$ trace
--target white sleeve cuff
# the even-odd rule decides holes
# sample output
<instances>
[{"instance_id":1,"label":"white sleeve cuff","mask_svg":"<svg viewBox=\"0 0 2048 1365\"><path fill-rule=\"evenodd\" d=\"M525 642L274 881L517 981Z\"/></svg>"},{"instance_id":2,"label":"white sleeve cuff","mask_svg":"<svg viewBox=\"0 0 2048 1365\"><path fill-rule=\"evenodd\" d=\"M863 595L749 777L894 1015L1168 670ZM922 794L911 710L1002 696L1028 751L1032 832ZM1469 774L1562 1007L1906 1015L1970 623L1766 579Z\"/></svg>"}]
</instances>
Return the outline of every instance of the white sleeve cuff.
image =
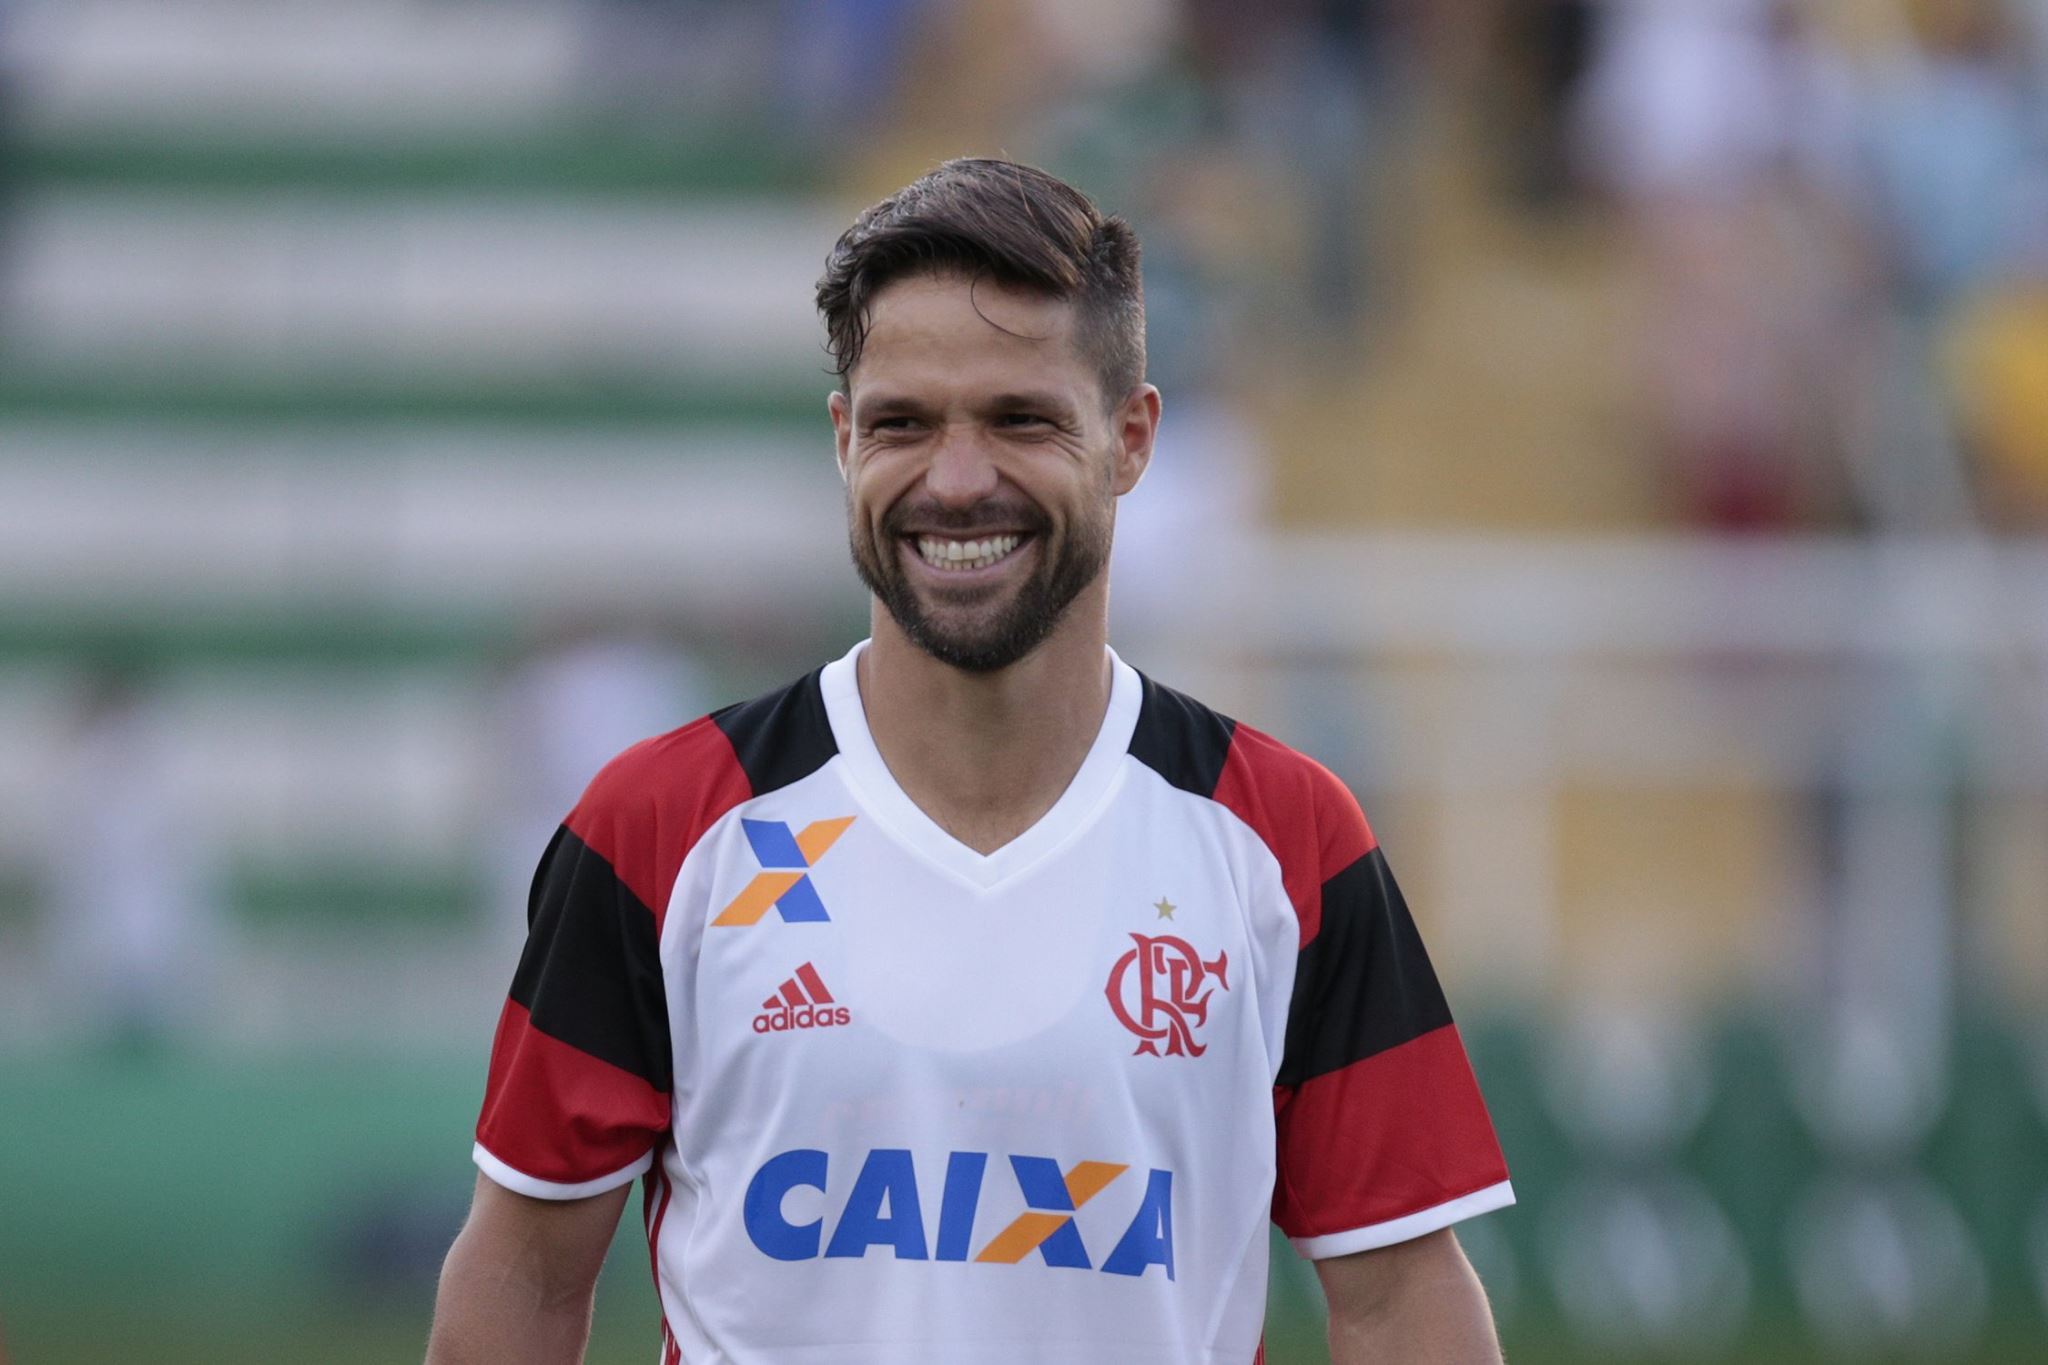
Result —
<instances>
[{"instance_id":1,"label":"white sleeve cuff","mask_svg":"<svg viewBox=\"0 0 2048 1365\"><path fill-rule=\"evenodd\" d=\"M1449 1226L1459 1221L1514 1204L1515 1198L1510 1181L1501 1182L1413 1214L1364 1227L1311 1237L1288 1239L1300 1254L1307 1259L1323 1259L1397 1244Z\"/></svg>"},{"instance_id":2,"label":"white sleeve cuff","mask_svg":"<svg viewBox=\"0 0 2048 1365\"><path fill-rule=\"evenodd\" d=\"M652 1150L627 1165L605 1175L584 1182L564 1183L542 1180L519 1171L499 1159L478 1142L473 1147L473 1159L482 1172L496 1183L516 1193L535 1198L560 1201L583 1198L602 1193L628 1183L650 1168L655 1157Z\"/></svg>"}]
</instances>

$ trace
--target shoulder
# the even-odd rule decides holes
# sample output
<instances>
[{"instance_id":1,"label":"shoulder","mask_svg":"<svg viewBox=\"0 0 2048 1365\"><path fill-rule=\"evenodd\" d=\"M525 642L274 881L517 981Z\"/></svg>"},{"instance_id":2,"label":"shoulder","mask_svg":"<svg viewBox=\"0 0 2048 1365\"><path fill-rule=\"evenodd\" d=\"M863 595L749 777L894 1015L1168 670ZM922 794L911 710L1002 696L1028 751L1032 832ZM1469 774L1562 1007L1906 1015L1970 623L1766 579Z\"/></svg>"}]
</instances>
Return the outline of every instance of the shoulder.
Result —
<instances>
[{"instance_id":1,"label":"shoulder","mask_svg":"<svg viewBox=\"0 0 2048 1365\"><path fill-rule=\"evenodd\" d=\"M836 753L819 689L816 671L781 688L716 710L674 730L642 740L617 755L599 770L578 805L578 812L604 815L690 805L736 793L739 799L761 795L807 776Z\"/></svg>"},{"instance_id":2,"label":"shoulder","mask_svg":"<svg viewBox=\"0 0 2048 1365\"><path fill-rule=\"evenodd\" d=\"M596 831L723 797L742 779L731 750L707 715L666 733L639 741L608 761L594 776L565 823L590 843Z\"/></svg>"},{"instance_id":3,"label":"shoulder","mask_svg":"<svg viewBox=\"0 0 2048 1365\"><path fill-rule=\"evenodd\" d=\"M574 835L610 862L641 898L653 905L664 901L680 861L706 830L737 805L801 779L822 766L835 752L815 671L782 688L713 712L674 730L637 742L602 766L564 823Z\"/></svg>"},{"instance_id":4,"label":"shoulder","mask_svg":"<svg viewBox=\"0 0 2048 1365\"><path fill-rule=\"evenodd\" d=\"M1190 697L1144 676L1140 715L1131 744L1131 755L1175 786L1218 803L1251 828L1278 860L1290 897L1303 917L1305 937L1312 935L1313 907L1324 883L1371 852L1378 845L1363 811L1347 786L1320 762L1262 731L1228 717Z\"/></svg>"},{"instance_id":5,"label":"shoulder","mask_svg":"<svg viewBox=\"0 0 2048 1365\"><path fill-rule=\"evenodd\" d=\"M1372 837L1357 802L1343 782L1318 761L1265 732L1220 713L1189 696L1141 674L1142 700L1130 747L1132 756L1176 787L1224 804L1263 832L1272 824L1311 821L1370 843Z\"/></svg>"}]
</instances>

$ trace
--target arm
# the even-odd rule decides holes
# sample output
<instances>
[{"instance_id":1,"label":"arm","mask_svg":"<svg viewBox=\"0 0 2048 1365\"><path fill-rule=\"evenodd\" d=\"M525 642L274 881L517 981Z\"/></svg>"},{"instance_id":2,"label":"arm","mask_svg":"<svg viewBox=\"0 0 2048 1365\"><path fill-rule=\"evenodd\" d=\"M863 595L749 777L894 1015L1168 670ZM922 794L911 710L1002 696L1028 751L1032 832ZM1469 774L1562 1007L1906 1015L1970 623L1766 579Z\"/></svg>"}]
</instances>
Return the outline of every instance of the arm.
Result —
<instances>
[{"instance_id":1,"label":"arm","mask_svg":"<svg viewBox=\"0 0 2048 1365\"><path fill-rule=\"evenodd\" d=\"M521 1196L479 1175L470 1215L444 1263L427 1358L428 1365L561 1365L580 1361L588 1338L596 1279L630 1189L630 1184L584 1199L553 1201Z\"/></svg>"},{"instance_id":2,"label":"arm","mask_svg":"<svg viewBox=\"0 0 2048 1365\"><path fill-rule=\"evenodd\" d=\"M1446 1228L1412 1240L1377 1249L1315 1262L1327 1301L1330 1352L1333 1365L1361 1365L1375 1361L1399 1361L1414 1365L1500 1365L1502 1355L1482 1287L1451 1231Z\"/></svg>"}]
</instances>

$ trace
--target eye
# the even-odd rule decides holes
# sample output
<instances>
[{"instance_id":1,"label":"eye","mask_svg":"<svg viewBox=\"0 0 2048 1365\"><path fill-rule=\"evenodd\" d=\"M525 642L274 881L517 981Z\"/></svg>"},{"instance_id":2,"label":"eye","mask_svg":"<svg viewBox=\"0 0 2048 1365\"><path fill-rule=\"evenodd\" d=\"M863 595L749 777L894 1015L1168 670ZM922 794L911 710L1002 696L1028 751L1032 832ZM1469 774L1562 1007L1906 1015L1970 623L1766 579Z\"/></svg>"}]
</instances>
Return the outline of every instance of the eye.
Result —
<instances>
[{"instance_id":1,"label":"eye","mask_svg":"<svg viewBox=\"0 0 2048 1365\"><path fill-rule=\"evenodd\" d=\"M1020 411L1003 414L997 418L997 425L1010 428L1026 428L1052 426L1050 419L1038 414Z\"/></svg>"}]
</instances>

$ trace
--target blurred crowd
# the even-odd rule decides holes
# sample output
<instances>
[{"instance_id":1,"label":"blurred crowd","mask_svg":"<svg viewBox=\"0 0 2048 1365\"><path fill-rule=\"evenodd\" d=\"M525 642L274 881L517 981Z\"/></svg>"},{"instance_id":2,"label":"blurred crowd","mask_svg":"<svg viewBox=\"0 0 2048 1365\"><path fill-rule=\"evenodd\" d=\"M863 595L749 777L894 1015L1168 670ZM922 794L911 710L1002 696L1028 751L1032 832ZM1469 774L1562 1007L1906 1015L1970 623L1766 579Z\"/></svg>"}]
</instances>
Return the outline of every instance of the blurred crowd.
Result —
<instances>
[{"instance_id":1,"label":"blurred crowd","mask_svg":"<svg viewBox=\"0 0 2048 1365\"><path fill-rule=\"evenodd\" d=\"M1002 151L1066 173L1136 221L1147 244L1154 374L1171 393L1226 397L1309 381L1309 396L1339 407L1414 317L1416 263L1446 227L1425 209L1431 179L1466 173L1484 187L1476 212L1497 235L1597 243L1598 270L1563 281L1582 292L1621 287L1631 302L1623 339L1584 366L1608 371L1636 426L1601 458L1649 461L1650 498L1619 519L1720 529L2030 530L2048 527L2048 3L2027 0L1131 0L575 0L574 103L610 127L699 139L706 130L747 130L802 149L848 197L866 196L961 150ZM10 111L35 104L35 74L5 46L13 4L0 3L0 147ZM1249 456L1253 486L1296 434L1268 431L1274 452ZM1422 376L1439 408L1460 403L1458 379ZM8 204L11 157L0 154L0 210ZM1576 401L1568 372L1555 401Z\"/></svg>"},{"instance_id":2,"label":"blurred crowd","mask_svg":"<svg viewBox=\"0 0 2048 1365\"><path fill-rule=\"evenodd\" d=\"M1147 242L1156 372L1167 385L1225 384L1255 357L1343 377L1397 308L1416 220L1404 207L1432 158L1476 158L1510 230L1572 230L1613 240L1612 267L1639 282L1631 331L1645 440L1670 516L1714 529L2025 530L2048 526L2048 13L2036 0L1284 0L1258 5L1182 0L1099 5L1073 0L878 0L762 6L704 0L610 0L611 89L709 102L800 126L872 181L960 146L999 146L1073 175L1138 220Z\"/></svg>"},{"instance_id":3,"label":"blurred crowd","mask_svg":"<svg viewBox=\"0 0 2048 1365\"><path fill-rule=\"evenodd\" d=\"M1921 0L1897 6L1748 0L1668 0L1603 6L1563 125L1574 140L1582 182L1613 199L1653 281L1644 325L1645 381L1660 400L1659 436L1691 513L1711 525L1779 527L1841 522L1904 532L2048 526L2048 217L2048 36L2041 7L1993 0Z\"/></svg>"}]
</instances>

